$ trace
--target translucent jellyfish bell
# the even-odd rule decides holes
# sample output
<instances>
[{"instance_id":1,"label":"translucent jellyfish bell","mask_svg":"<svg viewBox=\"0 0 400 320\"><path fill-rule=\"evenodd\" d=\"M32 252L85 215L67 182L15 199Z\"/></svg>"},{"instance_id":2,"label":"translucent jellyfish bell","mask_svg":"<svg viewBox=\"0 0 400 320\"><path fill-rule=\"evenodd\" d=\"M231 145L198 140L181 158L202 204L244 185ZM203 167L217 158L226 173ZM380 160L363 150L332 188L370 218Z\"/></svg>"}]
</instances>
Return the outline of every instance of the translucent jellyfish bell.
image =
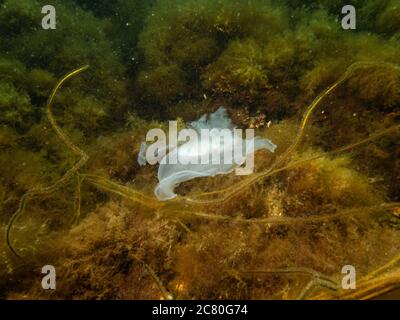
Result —
<instances>
[{"instance_id":1,"label":"translucent jellyfish bell","mask_svg":"<svg viewBox=\"0 0 400 320\"><path fill-rule=\"evenodd\" d=\"M176 186L185 181L191 180L200 177L206 177L230 173L237 167L242 165L246 160L246 156L260 149L266 149L274 153L277 146L267 139L262 139L256 136L253 141L242 139L234 129L233 125L224 108L220 107L216 112L210 114L208 118L205 114L197 121L191 123L189 126L197 132L198 139L191 139L172 150L161 159L158 171L158 177L159 183L155 190L156 197L161 201L170 200L177 196L174 191ZM242 161L235 161L233 156L239 149ZM141 148L138 159L142 164L143 160L144 148ZM213 159L221 160L215 162L214 163ZM217 135L220 139L214 139Z\"/></svg>"}]
</instances>

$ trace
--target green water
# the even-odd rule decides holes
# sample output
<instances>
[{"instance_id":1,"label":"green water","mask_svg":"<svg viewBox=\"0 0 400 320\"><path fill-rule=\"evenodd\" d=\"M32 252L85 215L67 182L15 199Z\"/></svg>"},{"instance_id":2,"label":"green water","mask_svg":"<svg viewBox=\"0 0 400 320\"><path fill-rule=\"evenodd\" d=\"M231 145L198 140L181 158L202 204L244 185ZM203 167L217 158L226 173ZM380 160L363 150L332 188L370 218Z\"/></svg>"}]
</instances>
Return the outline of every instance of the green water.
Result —
<instances>
[{"instance_id":1,"label":"green water","mask_svg":"<svg viewBox=\"0 0 400 320\"><path fill-rule=\"evenodd\" d=\"M0 246L0 298L153 299L169 297L191 299L373 298L393 289L398 281L400 182L399 120L400 116L400 0L371 0L346 2L340 1L255 0L251 1L205 0L118 0L114 1L66 0L43 1L27 0L0 0L0 230L4 236ZM236 128L253 129L257 135L278 145L275 153L255 153L255 174L242 177L233 174L192 180L177 186L177 201L161 203L153 196L157 181L157 166L140 167L137 160L140 147L150 129L168 130L168 121L176 121L179 129L207 114L213 113L222 105ZM51 263L62 274L74 275L59 278L56 292L43 290L33 274L39 274L42 266ZM345 264L354 266L361 285L353 294L340 287ZM89 67L82 72L72 76L57 91L53 90L61 78L84 66ZM316 273L327 282L316 281L310 290L303 291ZM371 285L369 276L382 282L380 287Z\"/></svg>"}]
</instances>

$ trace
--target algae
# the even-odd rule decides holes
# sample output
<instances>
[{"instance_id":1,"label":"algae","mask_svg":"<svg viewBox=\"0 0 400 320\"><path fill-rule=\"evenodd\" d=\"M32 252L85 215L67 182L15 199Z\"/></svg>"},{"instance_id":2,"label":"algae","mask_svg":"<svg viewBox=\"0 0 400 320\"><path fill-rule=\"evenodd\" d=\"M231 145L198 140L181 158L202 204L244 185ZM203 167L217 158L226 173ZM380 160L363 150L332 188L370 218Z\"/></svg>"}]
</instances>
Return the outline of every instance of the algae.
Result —
<instances>
[{"instance_id":1,"label":"algae","mask_svg":"<svg viewBox=\"0 0 400 320\"><path fill-rule=\"evenodd\" d=\"M358 31L343 32L338 21L339 3L330 1L154 1L143 3L136 1L99 2L97 6L86 0L55 2L63 21L55 33L45 35L40 28L40 1L26 0L16 2L0 1L0 228L7 237L0 247L0 285L2 298L107 299L267 299L363 299L377 297L398 287L399 281L399 152L399 45L396 37L398 21L395 1L354 1L361 11ZM168 202L159 202L152 194L157 181L155 168L140 168L135 161L146 132L153 127L166 128L166 120L193 121L202 114L213 112L223 104L233 121L244 127L257 128L257 134L279 145L275 155L260 152L256 159L256 172L247 178L231 175L188 181L177 187L178 198ZM45 292L32 279L32 273L39 272L43 261L56 265L60 275L57 292ZM340 289L341 267L346 264L356 265L358 273L357 290L350 292ZM86 63L91 65L69 73L53 88L58 76Z\"/></svg>"}]
</instances>

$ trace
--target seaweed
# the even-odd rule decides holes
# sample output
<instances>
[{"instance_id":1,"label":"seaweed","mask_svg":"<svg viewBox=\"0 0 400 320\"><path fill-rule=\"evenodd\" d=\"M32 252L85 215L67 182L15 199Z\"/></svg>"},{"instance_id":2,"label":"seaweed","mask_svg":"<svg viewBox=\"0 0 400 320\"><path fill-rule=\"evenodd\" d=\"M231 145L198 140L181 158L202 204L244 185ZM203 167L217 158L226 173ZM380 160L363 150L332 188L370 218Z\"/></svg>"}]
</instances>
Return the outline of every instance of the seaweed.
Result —
<instances>
[{"instance_id":1,"label":"seaweed","mask_svg":"<svg viewBox=\"0 0 400 320\"><path fill-rule=\"evenodd\" d=\"M249 40L253 38L260 42L289 25L283 9L263 1L227 3L223 1L215 1L204 0L200 1L178 1L171 4L167 1L158 3L147 20L146 26L139 38L138 46L144 60L137 82L137 90L146 105L153 105L155 100L150 98L152 93L156 96L156 102L166 109L174 104L177 97L184 98L194 97L198 99L204 95L205 91L224 90L223 84L219 87L212 84L228 69L220 70L229 65L229 59L242 59L237 56L245 52L242 62L237 62L238 70L233 72L230 77L234 83L225 90L233 90L239 86L240 80L235 80L234 76L243 77L245 81L257 82L261 76L261 87L265 82L265 76L260 69L255 75L252 75L259 67L250 61L246 62L246 51L249 46L254 46L253 54L248 60L254 59L254 55L258 58L262 53L258 52L258 44ZM254 90L246 95L254 94L257 84L250 83L243 86L247 85ZM204 71L208 68L217 69L215 75L210 71ZM173 71L166 79L165 75L167 70ZM229 46L233 47L225 55L224 52ZM226 57L227 61L215 62ZM216 67L208 66L213 63L217 63ZM208 81L208 76L217 79ZM204 78L203 86L199 85ZM164 89L170 87L171 91ZM145 81L146 77L151 80ZM244 42L242 47L240 41ZM257 10L252 9L256 6Z\"/></svg>"},{"instance_id":2,"label":"seaweed","mask_svg":"<svg viewBox=\"0 0 400 320\"><path fill-rule=\"evenodd\" d=\"M7 26L1 28L2 48L1 65L3 81L10 82L16 89L10 88L11 92L16 90L23 99L25 93L31 104L28 109L35 110L34 118L28 119L17 112L8 114L8 118L16 118L9 121L10 125L18 123L25 132L33 125L39 122L44 114L44 105L47 97L50 93L55 74L65 73L71 65L79 65L83 62L92 65L94 69L90 82L83 77L71 91L63 93L67 96L61 104L70 112L83 121L77 124L79 130L86 129L85 134L89 135L96 132L96 128L109 129L123 120L117 117L115 111L117 106L123 115L128 107L126 98L129 94L126 83L123 79L127 71L121 61L121 57L116 53L111 40L107 38L107 31L110 25L107 19L94 17L91 13L81 9L71 2L61 2L57 1L51 4L56 6L59 19L57 29L50 32L43 32L40 23L42 16L39 8L46 3L42 1L24 0L17 3L6 0L2 6L0 18L0 24ZM67 116L62 121L73 124ZM88 121L90 128L82 126ZM82 87L87 88L86 92L81 91ZM94 117L96 122L89 122ZM83 113L82 108L88 109Z\"/></svg>"},{"instance_id":3,"label":"seaweed","mask_svg":"<svg viewBox=\"0 0 400 320\"><path fill-rule=\"evenodd\" d=\"M49 99L47 106L47 115L54 131L66 147L80 159L61 179L49 186L40 188L34 188L27 192L21 199L19 207L11 219L7 229L7 243L12 253L19 257L18 253L13 247L10 237L10 233L15 220L23 213L28 200L34 197L43 196L57 190L74 176L77 176L77 202L74 220L79 219L80 211L79 203L81 183L88 182L104 190L121 196L139 205L155 211L168 218L176 219L191 216L216 222L223 220L238 224L275 224L292 226L297 223L304 224L310 224L333 219L352 217L359 214L364 215L397 207L398 203L385 203L371 190L365 189L366 182L362 178L346 169L340 172L337 164L330 164L329 160L323 160L324 154L312 154L298 160L290 160L302 140L311 115L323 99L354 74L357 70L365 68L376 67L377 63L357 63L348 68L347 72L313 101L306 110L296 136L291 145L277 157L269 168L234 185L228 193L227 189L206 193L199 193L196 198L182 197L170 202L160 202L132 188L100 176L79 173L80 170L89 159L87 153L75 145L64 133L55 120L52 114L52 107L55 96L62 85L70 78L84 71L87 67L80 68L66 75L55 87ZM214 206L220 210L225 208L221 204L239 193L237 191L244 191L260 180L297 167L306 165L312 162L317 164L317 172L324 173L331 166L335 171L332 175L339 179L341 175L345 180L344 185L349 185L349 191L354 193L356 189L351 186L357 186L357 198L342 206L356 206L350 209L339 211L335 214L317 215L313 216L256 218L246 219L224 215L202 212L200 208ZM332 155L358 147L380 137L397 131L400 127L396 125L371 135L364 139L331 151L327 154ZM328 280L324 282L324 276L316 277L320 280L315 280L316 271L311 271L312 278L303 288L298 297L302 298L308 296L315 286L327 286L332 288L334 281ZM344 196L345 189L341 187L334 192L335 185L327 185L327 193L332 196L331 201L337 201ZM168 291L150 267L145 267L165 297L170 297ZM393 277L386 276L379 284L379 289L375 293L381 293L393 284ZM239 286L242 280L240 276L235 276L235 271L229 271L229 266L227 265L215 271L217 276L219 270L236 277ZM267 273L291 273L300 271L289 267L282 269L274 269L270 271L261 271ZM357 293L362 297L371 295L367 276L365 280L367 284ZM224 196L207 200L198 200L205 196L216 195L224 191ZM216 278L211 284L218 285L223 279ZM196 210L184 209L189 202ZM239 271L239 274L247 274L249 271ZM205 287L206 292L212 292L210 288ZM322 162L325 169L320 168ZM313 172L308 168L305 172ZM295 194L299 194L295 190L291 190ZM380 66L388 67L387 63ZM220 283L226 289L226 284ZM302 184L308 182L302 180ZM187 233L191 230L186 228ZM213 249L218 251L217 246ZM391 64L390 67L397 68Z\"/></svg>"},{"instance_id":4,"label":"seaweed","mask_svg":"<svg viewBox=\"0 0 400 320\"><path fill-rule=\"evenodd\" d=\"M23 94L13 85L7 82L0 82L0 95L1 99L0 104L2 123L12 126L22 125L26 121L28 117L32 116L33 110L31 105L29 96L27 94Z\"/></svg>"},{"instance_id":5,"label":"seaweed","mask_svg":"<svg viewBox=\"0 0 400 320\"><path fill-rule=\"evenodd\" d=\"M399 29L400 25L400 10L398 5L398 1L392 0L387 2L387 4L385 8L381 14L377 17L377 23L376 21L377 29L381 32L388 33L390 34L395 32Z\"/></svg>"},{"instance_id":6,"label":"seaweed","mask_svg":"<svg viewBox=\"0 0 400 320\"><path fill-rule=\"evenodd\" d=\"M225 95L240 102L251 102L266 91L271 88L266 71L262 63L264 56L262 48L253 40L248 39L244 42L236 41L231 42L228 47L214 63L209 65L206 70L202 75L204 87L213 91L214 94L223 96Z\"/></svg>"},{"instance_id":7,"label":"seaweed","mask_svg":"<svg viewBox=\"0 0 400 320\"><path fill-rule=\"evenodd\" d=\"M244 2L210 1L101 1L95 4L85 0L55 1L60 19L56 32L44 34L40 29L40 1L26 0L15 2L5 0L0 13L0 107L1 184L0 189L1 231L7 234L7 242L0 244L2 298L100 298L181 299L206 298L263 299L267 298L302 299L361 299L379 296L398 287L399 249L398 241L399 175L399 51L395 1L354 1L359 10L357 31L341 32L340 27L340 3L330 1L254 1ZM144 132L153 127L166 128L165 119L177 119L182 127L202 114L212 112L221 104L226 106L231 118L241 126L257 128L257 135L270 138L278 145L277 154L257 153L256 174L246 178L232 176L198 179L180 184L177 199L162 204L151 195L157 178L154 168L138 168L135 161ZM45 292L30 280L44 260L58 266L58 292ZM357 267L358 290L350 292L340 289L340 266L351 263ZM61 80L53 90L55 77L80 64L91 64L90 73L76 78L61 90L65 82L86 69L77 69Z\"/></svg>"}]
</instances>

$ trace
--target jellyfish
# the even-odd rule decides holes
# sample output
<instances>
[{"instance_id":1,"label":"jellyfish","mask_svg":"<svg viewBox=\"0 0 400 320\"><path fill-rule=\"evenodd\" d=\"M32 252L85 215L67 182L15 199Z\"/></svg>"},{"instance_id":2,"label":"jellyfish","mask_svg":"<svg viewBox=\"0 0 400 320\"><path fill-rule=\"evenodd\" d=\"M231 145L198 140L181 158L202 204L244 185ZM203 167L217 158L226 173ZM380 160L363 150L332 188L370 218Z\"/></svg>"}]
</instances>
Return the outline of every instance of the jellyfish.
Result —
<instances>
[{"instance_id":1,"label":"jellyfish","mask_svg":"<svg viewBox=\"0 0 400 320\"><path fill-rule=\"evenodd\" d=\"M181 131L187 133L194 132L195 136L191 135L189 141L185 141L175 147L167 147L166 150L157 150L160 157L158 172L158 184L155 189L155 195L159 201L164 201L169 200L174 198L178 195L173 191L180 183L197 178L228 174L239 167L242 167L249 158L257 150L264 149L274 152L277 146L269 140L253 136L252 139L243 139L241 132L235 128L224 107L221 106L217 111L208 115L206 114L201 117L196 121L190 123L186 129ZM147 145L144 141L141 146L138 158L138 162L141 166L146 164L146 155Z\"/></svg>"}]
</instances>

